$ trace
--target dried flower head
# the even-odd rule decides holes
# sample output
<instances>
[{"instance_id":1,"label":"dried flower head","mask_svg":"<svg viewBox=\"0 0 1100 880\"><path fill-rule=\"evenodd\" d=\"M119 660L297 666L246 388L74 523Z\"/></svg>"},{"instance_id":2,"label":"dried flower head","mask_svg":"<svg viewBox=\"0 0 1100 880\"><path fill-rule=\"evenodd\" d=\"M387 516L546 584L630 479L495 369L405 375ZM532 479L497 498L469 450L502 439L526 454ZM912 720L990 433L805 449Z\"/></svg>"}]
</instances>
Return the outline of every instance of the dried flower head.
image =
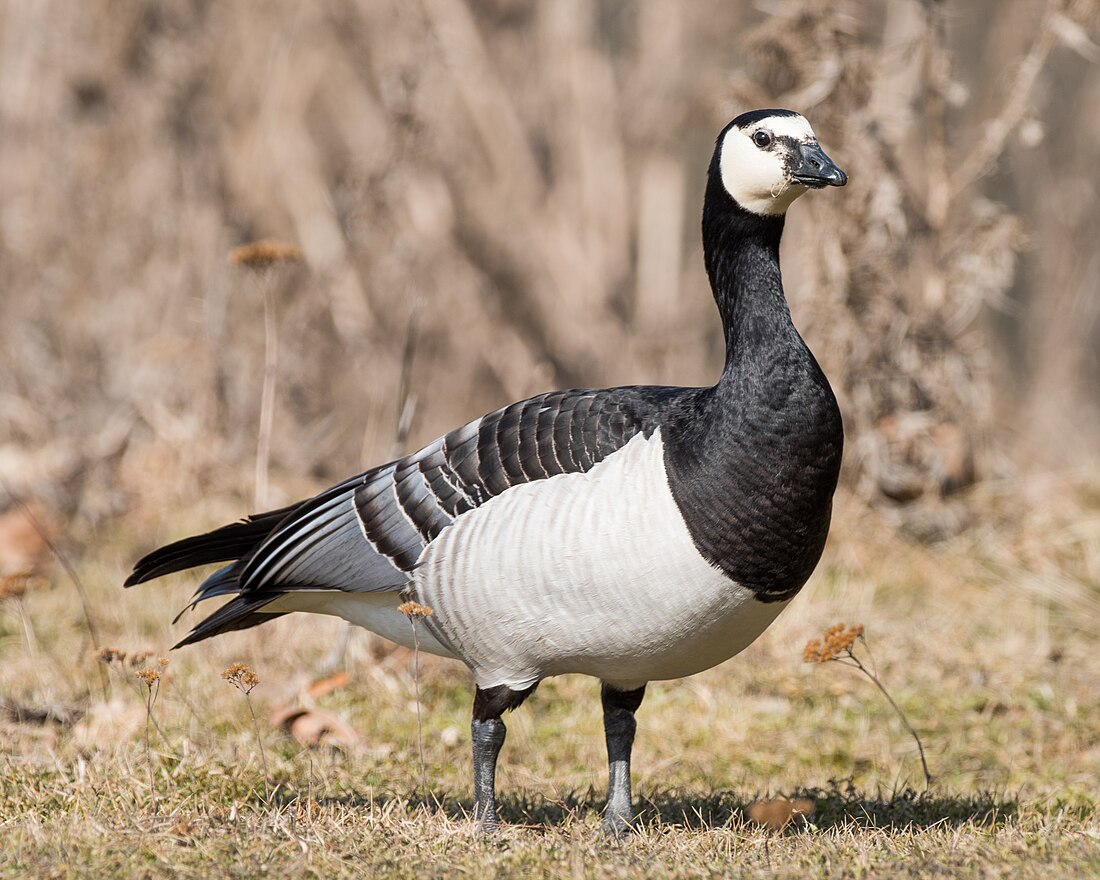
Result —
<instances>
[{"instance_id":1,"label":"dried flower head","mask_svg":"<svg viewBox=\"0 0 1100 880\"><path fill-rule=\"evenodd\" d=\"M136 676L150 689L161 680L161 676L159 672L151 668L146 667L136 671Z\"/></svg>"},{"instance_id":2,"label":"dried flower head","mask_svg":"<svg viewBox=\"0 0 1100 880\"><path fill-rule=\"evenodd\" d=\"M169 659L165 657L162 657L157 660L159 666L163 669L169 665Z\"/></svg>"},{"instance_id":3,"label":"dried flower head","mask_svg":"<svg viewBox=\"0 0 1100 880\"><path fill-rule=\"evenodd\" d=\"M242 663L233 663L222 672L222 678L247 695L260 683L260 679L250 667Z\"/></svg>"},{"instance_id":4,"label":"dried flower head","mask_svg":"<svg viewBox=\"0 0 1100 880\"><path fill-rule=\"evenodd\" d=\"M862 639L865 627L861 624L849 626L839 623L826 630L823 639L813 639L807 642L803 654L803 661L809 663L823 663L851 655L851 651L857 639Z\"/></svg>"},{"instance_id":5,"label":"dried flower head","mask_svg":"<svg viewBox=\"0 0 1100 880\"><path fill-rule=\"evenodd\" d=\"M97 661L110 665L114 663L124 663L128 655L126 651L112 647L104 647L95 652L94 657Z\"/></svg>"},{"instance_id":6,"label":"dried flower head","mask_svg":"<svg viewBox=\"0 0 1100 880\"><path fill-rule=\"evenodd\" d=\"M295 263L302 262L304 258L302 251L296 246L272 240L262 240L237 247L230 251L228 258L229 264L257 271L268 269L280 263Z\"/></svg>"},{"instance_id":7,"label":"dried flower head","mask_svg":"<svg viewBox=\"0 0 1100 880\"><path fill-rule=\"evenodd\" d=\"M153 656L155 652L148 650L134 651L128 655L127 661L131 667L137 668L145 665L148 660Z\"/></svg>"},{"instance_id":8,"label":"dried flower head","mask_svg":"<svg viewBox=\"0 0 1100 880\"><path fill-rule=\"evenodd\" d=\"M413 600L409 600L400 605L397 610L401 613L411 618L429 617L434 613L432 609Z\"/></svg>"}]
</instances>

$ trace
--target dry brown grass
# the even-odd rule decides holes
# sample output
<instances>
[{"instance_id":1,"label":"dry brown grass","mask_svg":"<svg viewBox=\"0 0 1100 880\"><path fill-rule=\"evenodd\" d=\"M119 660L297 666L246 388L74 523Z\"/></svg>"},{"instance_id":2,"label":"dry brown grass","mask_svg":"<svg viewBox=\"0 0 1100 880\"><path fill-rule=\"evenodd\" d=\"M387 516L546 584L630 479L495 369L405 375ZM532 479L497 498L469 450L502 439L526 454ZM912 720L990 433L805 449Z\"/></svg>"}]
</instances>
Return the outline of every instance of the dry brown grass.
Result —
<instances>
[{"instance_id":1,"label":"dry brown grass","mask_svg":"<svg viewBox=\"0 0 1100 880\"><path fill-rule=\"evenodd\" d=\"M16 615L0 607L0 689L22 707L77 706L67 713L6 711L0 804L5 840L0 870L12 875L62 876L78 864L100 876L205 876L214 865L231 876L424 876L532 876L861 876L1093 876L1100 862L1095 780L1100 771L1095 604L1031 588L1039 573L1015 558L1018 536L1009 530L963 535L932 550L900 539L853 496L844 493L822 569L774 627L739 659L683 682L654 684L641 710L635 770L642 833L619 846L597 835L605 761L596 684L579 676L551 680L509 720L510 734L500 770L505 833L483 842L469 823L469 676L453 663L422 657L418 684L411 655L357 633L349 645L348 680L312 688L307 670L318 668L340 625L325 618L293 617L178 652L167 669L150 659L179 636L167 613L185 602L194 582L182 576L120 596L117 585L143 522L132 517L80 565L112 652L110 697L100 695L70 585L61 577L24 597L42 647L36 656L26 652ZM922 794L918 751L891 709L863 680L802 663L802 644L841 616L872 620L876 662L891 691L925 742L937 780ZM339 750L303 747L271 710L294 704L337 716L355 732ZM1068 543L1043 558L1083 585L1100 551ZM152 786L146 759L147 692L134 673L145 667L161 673L149 746ZM251 692L257 724L220 677L227 667L245 683L249 670L263 680ZM1082 520L1100 516L1100 495L1085 488L1072 494ZM781 792L794 804L780 834L767 831ZM426 785L420 779L415 703L420 684Z\"/></svg>"}]
</instances>

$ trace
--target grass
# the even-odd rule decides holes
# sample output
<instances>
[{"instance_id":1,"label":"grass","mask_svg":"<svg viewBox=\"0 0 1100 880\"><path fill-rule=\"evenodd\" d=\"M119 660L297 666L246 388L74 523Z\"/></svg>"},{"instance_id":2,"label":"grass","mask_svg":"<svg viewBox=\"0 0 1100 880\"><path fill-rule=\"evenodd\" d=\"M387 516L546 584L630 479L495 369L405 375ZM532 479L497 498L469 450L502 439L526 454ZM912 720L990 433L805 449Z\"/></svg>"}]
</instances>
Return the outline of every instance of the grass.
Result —
<instances>
[{"instance_id":1,"label":"grass","mask_svg":"<svg viewBox=\"0 0 1100 880\"><path fill-rule=\"evenodd\" d=\"M72 706L85 714L76 724L7 721L0 756L0 871L3 876L292 877L699 877L1092 877L1100 873L1100 838L1096 786L1100 773L1100 705L1091 593L1060 595L1059 603L1033 587L1035 561L1011 560L1017 537L990 528L929 549L899 542L856 504L842 501L833 542L812 584L759 642L730 663L680 683L654 683L640 711L634 775L640 832L619 843L598 835L606 773L596 681L573 676L549 681L511 717L500 773L502 833L482 839L470 823L469 682L461 667L422 656L420 677L427 786L420 783L413 657L362 635L350 643L347 686L319 697L304 690L339 626L326 618L291 618L175 653L162 675L147 755L145 688L126 664L110 664L108 698L103 698L79 605L63 574L21 598L37 644L31 654L22 621L11 607L0 606L0 694L21 706ZM134 522L100 538L95 552L76 560L100 630L113 646L162 654L183 629L168 622L194 585L185 577L123 593L118 585L142 524ZM863 622L883 680L922 738L935 781L926 791L915 744L874 685L850 669L801 662L804 642L836 621ZM345 717L366 744L348 753L306 748L267 721L271 710L300 700ZM746 818L752 802L779 794L812 798L814 813L774 833ZM220 677L232 662L248 662L263 682L252 692L267 769L245 703ZM1096 561L1080 542L1051 542L1067 548L1062 573L1087 586Z\"/></svg>"}]
</instances>

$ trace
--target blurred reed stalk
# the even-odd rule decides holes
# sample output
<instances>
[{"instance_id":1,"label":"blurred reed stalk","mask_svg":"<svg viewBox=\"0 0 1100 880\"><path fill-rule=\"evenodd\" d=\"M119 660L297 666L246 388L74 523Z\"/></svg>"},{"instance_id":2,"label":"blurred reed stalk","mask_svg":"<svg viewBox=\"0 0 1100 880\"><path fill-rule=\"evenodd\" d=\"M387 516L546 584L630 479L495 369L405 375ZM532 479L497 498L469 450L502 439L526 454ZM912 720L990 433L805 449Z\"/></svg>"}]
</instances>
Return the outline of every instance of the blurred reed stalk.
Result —
<instances>
[{"instance_id":1,"label":"blurred reed stalk","mask_svg":"<svg viewBox=\"0 0 1100 880\"><path fill-rule=\"evenodd\" d=\"M268 495L271 435L273 427L278 355L278 345L274 295L269 273L265 272L261 282L264 306L265 344L264 370L257 444L254 509L263 511L268 505Z\"/></svg>"},{"instance_id":2,"label":"blurred reed stalk","mask_svg":"<svg viewBox=\"0 0 1100 880\"><path fill-rule=\"evenodd\" d=\"M263 299L265 339L264 365L255 468L254 510L265 510L268 505L271 438L273 428L278 358L277 316L275 299L274 268L281 264L299 263L303 260L302 252L295 246L266 240L240 246L230 252L229 261L232 265L244 267L252 272Z\"/></svg>"},{"instance_id":3,"label":"blurred reed stalk","mask_svg":"<svg viewBox=\"0 0 1100 880\"><path fill-rule=\"evenodd\" d=\"M402 349L401 368L398 387L396 420L392 453L394 457L401 455L407 442L415 414L417 401L416 393L411 390L411 377L418 341L419 322L423 304L423 296L416 296L409 314Z\"/></svg>"},{"instance_id":4,"label":"blurred reed stalk","mask_svg":"<svg viewBox=\"0 0 1100 880\"><path fill-rule=\"evenodd\" d=\"M391 455L395 457L401 455L404 451L416 412L417 396L411 389L411 378L418 342L419 321L423 305L423 296L416 296L409 314L402 347L401 368L398 385L396 417ZM345 622L335 643L321 664L322 674L329 674L344 666L354 624Z\"/></svg>"},{"instance_id":5,"label":"blurred reed stalk","mask_svg":"<svg viewBox=\"0 0 1100 880\"><path fill-rule=\"evenodd\" d=\"M39 653L38 642L23 600L33 576L28 573L18 573L13 575L0 576L0 608L7 602L13 608L22 628L28 655L31 659L37 662Z\"/></svg>"}]
</instances>

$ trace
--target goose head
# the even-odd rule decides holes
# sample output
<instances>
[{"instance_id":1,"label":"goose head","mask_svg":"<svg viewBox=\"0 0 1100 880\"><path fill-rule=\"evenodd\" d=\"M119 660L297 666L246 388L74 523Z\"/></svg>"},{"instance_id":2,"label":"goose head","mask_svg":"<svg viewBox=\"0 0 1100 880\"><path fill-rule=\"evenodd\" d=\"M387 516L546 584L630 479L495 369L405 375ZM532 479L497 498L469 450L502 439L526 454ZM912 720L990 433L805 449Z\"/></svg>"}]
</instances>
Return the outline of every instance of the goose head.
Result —
<instances>
[{"instance_id":1,"label":"goose head","mask_svg":"<svg viewBox=\"0 0 1100 880\"><path fill-rule=\"evenodd\" d=\"M823 151L809 122L799 114L786 109L753 110L736 117L719 136L715 155L722 187L738 206L754 214L766 216L783 215L797 198L810 189L845 185L848 177Z\"/></svg>"}]
</instances>

